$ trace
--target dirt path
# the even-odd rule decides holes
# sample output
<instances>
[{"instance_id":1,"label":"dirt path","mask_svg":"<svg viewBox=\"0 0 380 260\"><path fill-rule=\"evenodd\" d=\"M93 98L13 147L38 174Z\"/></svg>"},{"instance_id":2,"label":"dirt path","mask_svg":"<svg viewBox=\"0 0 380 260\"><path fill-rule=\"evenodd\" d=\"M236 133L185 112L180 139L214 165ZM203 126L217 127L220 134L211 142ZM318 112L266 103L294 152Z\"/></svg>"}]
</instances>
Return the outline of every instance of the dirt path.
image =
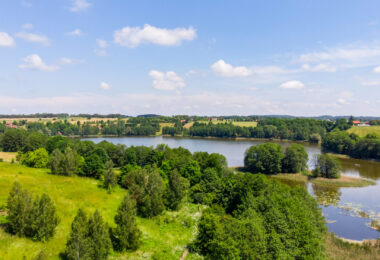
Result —
<instances>
[{"instance_id":1,"label":"dirt path","mask_svg":"<svg viewBox=\"0 0 380 260\"><path fill-rule=\"evenodd\" d=\"M185 260L185 259L187 256L189 252L188 249L185 249L185 250L181 258L179 259L181 260Z\"/></svg>"}]
</instances>

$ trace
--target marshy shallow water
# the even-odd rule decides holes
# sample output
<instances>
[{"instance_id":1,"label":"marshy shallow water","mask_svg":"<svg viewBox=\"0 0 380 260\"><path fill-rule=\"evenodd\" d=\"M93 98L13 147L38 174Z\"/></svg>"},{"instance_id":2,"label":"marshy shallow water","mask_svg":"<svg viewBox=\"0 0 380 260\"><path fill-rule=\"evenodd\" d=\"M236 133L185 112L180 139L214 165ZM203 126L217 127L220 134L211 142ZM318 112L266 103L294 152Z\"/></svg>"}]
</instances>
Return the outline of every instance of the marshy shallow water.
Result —
<instances>
[{"instance_id":1,"label":"marshy shallow water","mask_svg":"<svg viewBox=\"0 0 380 260\"><path fill-rule=\"evenodd\" d=\"M364 187L352 187L348 188L328 187L309 183L307 188L310 193L315 196L320 204L327 223L326 224L330 232L334 232L339 237L355 240L374 239L380 237L380 232L371 228L370 225L371 220L380 220L380 163L370 161L351 159L340 159L342 166L342 174L349 176L366 178L375 181L376 185ZM96 143L105 140L117 144L124 144L128 146L136 146L140 145L156 147L159 144L166 144L173 148L181 146L188 149L192 152L203 151L222 154L226 157L229 166L242 166L244 157L245 150L251 146L270 141L252 140L217 139L179 138L156 136L158 137L116 137L94 138L85 138ZM320 146L303 143L309 155L309 168L313 167L312 160L315 154L320 154L321 150ZM285 147L293 142L277 142Z\"/></svg>"}]
</instances>

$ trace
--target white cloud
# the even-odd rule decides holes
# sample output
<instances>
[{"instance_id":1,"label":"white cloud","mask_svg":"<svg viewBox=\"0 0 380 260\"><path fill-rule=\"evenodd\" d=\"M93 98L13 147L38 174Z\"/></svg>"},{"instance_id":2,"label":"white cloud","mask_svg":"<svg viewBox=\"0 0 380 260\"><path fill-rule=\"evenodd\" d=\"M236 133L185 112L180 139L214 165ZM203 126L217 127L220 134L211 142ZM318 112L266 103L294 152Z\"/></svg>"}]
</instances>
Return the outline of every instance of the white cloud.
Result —
<instances>
[{"instance_id":1,"label":"white cloud","mask_svg":"<svg viewBox=\"0 0 380 260\"><path fill-rule=\"evenodd\" d=\"M86 0L72 0L72 6L69 8L71 12L79 12L87 10L92 4L90 3Z\"/></svg>"},{"instance_id":2,"label":"white cloud","mask_svg":"<svg viewBox=\"0 0 380 260\"><path fill-rule=\"evenodd\" d=\"M46 46L50 45L50 41L49 38L43 35L36 34L23 32L19 32L15 34L15 37L17 37L29 42L41 43L42 45Z\"/></svg>"},{"instance_id":3,"label":"white cloud","mask_svg":"<svg viewBox=\"0 0 380 260\"><path fill-rule=\"evenodd\" d=\"M294 80L290 81L288 81L280 85L280 88L287 89L299 89L304 88L305 84L300 81Z\"/></svg>"},{"instance_id":4,"label":"white cloud","mask_svg":"<svg viewBox=\"0 0 380 260\"><path fill-rule=\"evenodd\" d=\"M339 104L344 105L349 104L345 99L341 98L340 97L337 101Z\"/></svg>"},{"instance_id":5,"label":"white cloud","mask_svg":"<svg viewBox=\"0 0 380 260\"><path fill-rule=\"evenodd\" d=\"M375 73L380 73L380 66L376 67L373 69L374 74Z\"/></svg>"},{"instance_id":6,"label":"white cloud","mask_svg":"<svg viewBox=\"0 0 380 260\"><path fill-rule=\"evenodd\" d=\"M301 68L305 71L318 72L336 72L337 70L337 68L329 64L323 63L321 63L314 66L310 66L309 64L303 64Z\"/></svg>"},{"instance_id":7,"label":"white cloud","mask_svg":"<svg viewBox=\"0 0 380 260\"><path fill-rule=\"evenodd\" d=\"M23 24L22 27L22 29L33 29L34 28L33 24Z\"/></svg>"},{"instance_id":8,"label":"white cloud","mask_svg":"<svg viewBox=\"0 0 380 260\"><path fill-rule=\"evenodd\" d=\"M176 45L180 45L182 41L187 40L191 40L195 39L197 35L196 30L191 27L187 28L177 28L173 29L159 28L152 26L146 23L143 28L137 27L125 27L119 30L115 31L114 36L114 42L122 46L132 48L136 47L141 44L146 43L151 43L159 45L169 46Z\"/></svg>"},{"instance_id":9,"label":"white cloud","mask_svg":"<svg viewBox=\"0 0 380 260\"><path fill-rule=\"evenodd\" d=\"M228 64L223 60L219 60L212 65L211 64L211 68L215 74L216 74L223 77L244 77L248 76L252 74L251 70L244 66L233 67L232 65Z\"/></svg>"},{"instance_id":10,"label":"white cloud","mask_svg":"<svg viewBox=\"0 0 380 260\"><path fill-rule=\"evenodd\" d=\"M97 39L97 43L100 48L106 48L108 45L107 41L103 39Z\"/></svg>"},{"instance_id":11,"label":"white cloud","mask_svg":"<svg viewBox=\"0 0 380 260\"><path fill-rule=\"evenodd\" d=\"M166 72L166 73L154 70L152 70L148 73L153 80L153 88L161 90L176 90L184 87L185 85L183 78L179 77L175 72L171 71Z\"/></svg>"},{"instance_id":12,"label":"white cloud","mask_svg":"<svg viewBox=\"0 0 380 260\"><path fill-rule=\"evenodd\" d=\"M111 88L111 85L105 82L101 82L100 85L101 88L105 90L107 90Z\"/></svg>"},{"instance_id":13,"label":"white cloud","mask_svg":"<svg viewBox=\"0 0 380 260\"><path fill-rule=\"evenodd\" d=\"M83 32L79 29L75 29L72 31L67 33L67 35L72 36L82 36L83 34Z\"/></svg>"},{"instance_id":14,"label":"white cloud","mask_svg":"<svg viewBox=\"0 0 380 260\"><path fill-rule=\"evenodd\" d=\"M59 67L55 65L46 65L39 55L35 54L31 54L21 60L25 63L19 65L19 68L24 69L31 69L43 71L47 71L49 72L54 71L59 69Z\"/></svg>"},{"instance_id":15,"label":"white cloud","mask_svg":"<svg viewBox=\"0 0 380 260\"><path fill-rule=\"evenodd\" d=\"M100 49L95 49L94 52L96 55L101 56L106 56L107 54L106 50L102 49L98 50Z\"/></svg>"},{"instance_id":16,"label":"white cloud","mask_svg":"<svg viewBox=\"0 0 380 260\"><path fill-rule=\"evenodd\" d=\"M317 64L324 64L328 63L330 66L339 68L353 68L358 67L369 66L377 64L380 57L380 44L377 42L365 45L361 44L353 44L341 47L326 48L325 50L313 52L305 53L299 56L296 60L297 62Z\"/></svg>"},{"instance_id":17,"label":"white cloud","mask_svg":"<svg viewBox=\"0 0 380 260\"><path fill-rule=\"evenodd\" d=\"M84 62L84 60L75 59L67 58L61 58L60 61L61 64L65 65L69 65L73 64L80 63Z\"/></svg>"},{"instance_id":18,"label":"white cloud","mask_svg":"<svg viewBox=\"0 0 380 260\"><path fill-rule=\"evenodd\" d=\"M4 32L0 32L0 47L10 47L14 46L14 40L8 33Z\"/></svg>"},{"instance_id":19,"label":"white cloud","mask_svg":"<svg viewBox=\"0 0 380 260\"><path fill-rule=\"evenodd\" d=\"M364 86L376 86L380 85L380 81L363 81L362 84Z\"/></svg>"}]
</instances>

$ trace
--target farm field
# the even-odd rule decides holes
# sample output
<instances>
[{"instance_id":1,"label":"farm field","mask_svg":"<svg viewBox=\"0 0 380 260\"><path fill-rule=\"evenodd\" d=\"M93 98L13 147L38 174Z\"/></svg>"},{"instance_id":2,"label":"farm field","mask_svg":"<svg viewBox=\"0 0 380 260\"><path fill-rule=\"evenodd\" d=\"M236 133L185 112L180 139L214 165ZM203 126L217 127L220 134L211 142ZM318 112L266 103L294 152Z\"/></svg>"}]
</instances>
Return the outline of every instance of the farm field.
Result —
<instances>
[{"instance_id":1,"label":"farm field","mask_svg":"<svg viewBox=\"0 0 380 260\"><path fill-rule=\"evenodd\" d=\"M62 118L0 118L1 123L2 122L4 121L8 123L11 123L15 121L24 121L24 120L28 123L36 122L40 122L44 123L58 121L63 121L64 119ZM67 122L74 124L76 124L78 120L79 122L80 120L81 124L88 122L99 122L103 120L104 121L115 121L118 119L116 118L98 118L94 117L89 119L84 117L69 117L65 119L68 121ZM124 120L129 120L126 118L124 118Z\"/></svg>"},{"instance_id":2,"label":"farm field","mask_svg":"<svg viewBox=\"0 0 380 260\"><path fill-rule=\"evenodd\" d=\"M35 169L22 166L18 164L13 164L2 162L0 166L0 259L33 259L43 248L49 256L49 259L59 259L59 253L64 250L66 241L70 231L71 223L78 209L82 208L89 214L98 209L105 220L110 226L114 225L113 219L117 209L126 191L118 187L112 194L99 187L99 182L93 179L83 178L75 176L71 177L50 175L48 169ZM138 226L142 232L142 243L138 251L121 254L112 253L108 259L150 259L153 255L159 259L179 259L188 243L196 236L196 221L201 216L197 206L186 202L180 211L163 213L162 215L149 219L137 218ZM4 224L6 220L4 208L10 190L15 180L35 196L47 193L55 203L60 221L53 238L46 243L34 242L29 239L16 237L4 231ZM198 259L197 255L188 254L187 259Z\"/></svg>"},{"instance_id":3,"label":"farm field","mask_svg":"<svg viewBox=\"0 0 380 260\"><path fill-rule=\"evenodd\" d=\"M380 136L380 126L354 126L347 130L350 133L354 133L361 137L363 137L367 135L368 134L376 134Z\"/></svg>"}]
</instances>

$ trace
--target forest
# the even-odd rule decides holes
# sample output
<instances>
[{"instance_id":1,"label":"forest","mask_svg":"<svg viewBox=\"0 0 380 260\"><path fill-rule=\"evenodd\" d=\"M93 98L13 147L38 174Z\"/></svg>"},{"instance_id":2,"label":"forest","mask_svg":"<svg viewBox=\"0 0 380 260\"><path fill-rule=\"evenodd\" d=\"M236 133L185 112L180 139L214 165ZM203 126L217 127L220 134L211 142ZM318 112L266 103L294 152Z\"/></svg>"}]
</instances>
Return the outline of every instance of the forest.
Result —
<instances>
[{"instance_id":1,"label":"forest","mask_svg":"<svg viewBox=\"0 0 380 260\"><path fill-rule=\"evenodd\" d=\"M136 222L136 218L154 218L167 212L180 210L186 201L199 205L206 206L197 225L197 235L186 247L193 254L198 254L207 259L275 259L293 258L322 259L326 257L324 239L326 230L321 212L316 201L302 188L291 188L275 180L268 179L258 172L270 174L270 167L243 173L229 169L224 155L201 152L191 153L185 148L171 148L165 145L154 147L116 145L103 141L98 144L60 136L49 137L41 133L12 129L5 132L1 139L1 149L5 151L17 151L19 163L36 168L48 168L51 175L66 176L77 176L97 180L102 188L112 194L117 186L125 190L124 198L115 212L112 223L106 223L100 210L88 214L80 208L71 224L64 251L55 253L66 259L105 259L116 252L128 252L136 250L141 246L143 233ZM48 194L32 194L20 183L16 182L10 192L6 204L7 217L5 222L7 232L16 236L26 237L34 241L49 241L55 234L61 220L56 213L55 203ZM290 173L305 169L305 155L301 145L294 145L281 155L281 166ZM47 252L41 251L36 259L42 259Z\"/></svg>"}]
</instances>

